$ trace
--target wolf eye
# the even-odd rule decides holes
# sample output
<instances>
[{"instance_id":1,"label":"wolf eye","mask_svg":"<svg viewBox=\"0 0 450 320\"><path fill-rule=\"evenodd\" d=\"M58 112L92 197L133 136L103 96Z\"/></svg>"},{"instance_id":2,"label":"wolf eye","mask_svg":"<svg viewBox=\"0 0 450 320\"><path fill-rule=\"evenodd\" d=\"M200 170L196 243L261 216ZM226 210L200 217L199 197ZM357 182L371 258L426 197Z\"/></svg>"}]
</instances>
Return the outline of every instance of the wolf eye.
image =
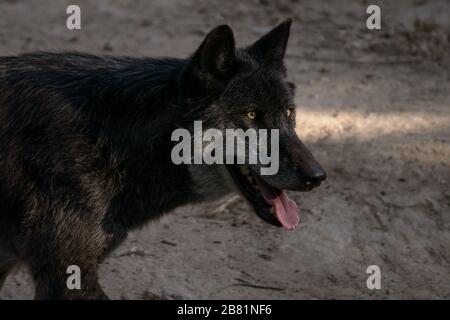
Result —
<instances>
[{"instance_id":1,"label":"wolf eye","mask_svg":"<svg viewBox=\"0 0 450 320\"><path fill-rule=\"evenodd\" d=\"M252 111L250 112L248 112L247 115L249 118L253 120L253 118L254 120L256 116L256 112Z\"/></svg>"},{"instance_id":2,"label":"wolf eye","mask_svg":"<svg viewBox=\"0 0 450 320\"><path fill-rule=\"evenodd\" d=\"M287 108L286 114L287 112L287 117L290 118L293 112L293 110L294 109L290 108L288 110Z\"/></svg>"}]
</instances>

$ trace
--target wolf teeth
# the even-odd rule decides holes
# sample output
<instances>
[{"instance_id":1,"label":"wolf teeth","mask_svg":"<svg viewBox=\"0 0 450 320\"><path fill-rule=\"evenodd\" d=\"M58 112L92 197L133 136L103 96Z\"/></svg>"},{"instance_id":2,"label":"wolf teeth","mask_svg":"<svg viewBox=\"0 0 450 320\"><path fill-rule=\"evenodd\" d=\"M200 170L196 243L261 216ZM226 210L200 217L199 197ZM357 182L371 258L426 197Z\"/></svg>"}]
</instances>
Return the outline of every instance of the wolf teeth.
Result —
<instances>
[{"instance_id":1,"label":"wolf teeth","mask_svg":"<svg viewBox=\"0 0 450 320\"><path fill-rule=\"evenodd\" d=\"M275 210L274 207L270 207L269 210L270 213L274 215L275 214Z\"/></svg>"},{"instance_id":2,"label":"wolf teeth","mask_svg":"<svg viewBox=\"0 0 450 320\"><path fill-rule=\"evenodd\" d=\"M239 165L239 168L241 172L245 177L247 180L252 186L254 188L259 191L260 189L259 187L247 166L243 165Z\"/></svg>"},{"instance_id":3,"label":"wolf teeth","mask_svg":"<svg viewBox=\"0 0 450 320\"><path fill-rule=\"evenodd\" d=\"M258 189L259 188L256 182L255 181L254 177L250 175L249 175L245 177L247 178L247 179L252 186L256 189Z\"/></svg>"},{"instance_id":4,"label":"wolf teeth","mask_svg":"<svg viewBox=\"0 0 450 320\"><path fill-rule=\"evenodd\" d=\"M242 174L243 174L247 176L251 173L250 172L248 168L246 168L248 167L244 165L240 165L239 167Z\"/></svg>"}]
</instances>

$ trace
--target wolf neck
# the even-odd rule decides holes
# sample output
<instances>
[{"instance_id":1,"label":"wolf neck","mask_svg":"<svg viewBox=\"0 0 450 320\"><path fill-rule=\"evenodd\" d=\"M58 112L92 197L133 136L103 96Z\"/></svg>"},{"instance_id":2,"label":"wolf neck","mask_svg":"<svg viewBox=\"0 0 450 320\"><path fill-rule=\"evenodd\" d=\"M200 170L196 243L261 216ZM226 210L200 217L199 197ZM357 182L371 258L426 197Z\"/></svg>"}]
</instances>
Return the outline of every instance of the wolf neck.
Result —
<instances>
[{"instance_id":1,"label":"wolf neck","mask_svg":"<svg viewBox=\"0 0 450 320\"><path fill-rule=\"evenodd\" d=\"M178 101L178 79L183 67L183 61L152 61L154 68L140 69L128 69L108 76L118 79L120 85L113 82L103 89L100 104L92 105L95 109L88 111L92 122L99 124L99 139L105 139L104 147L110 162L109 166L120 179L116 183L118 192L112 201L109 214L109 218L119 222L127 229L132 229L157 216L184 204L201 200L201 196L195 192L188 167L184 165L174 165L170 157L172 148L171 135L176 126L179 116L182 112L182 101Z\"/></svg>"}]
</instances>

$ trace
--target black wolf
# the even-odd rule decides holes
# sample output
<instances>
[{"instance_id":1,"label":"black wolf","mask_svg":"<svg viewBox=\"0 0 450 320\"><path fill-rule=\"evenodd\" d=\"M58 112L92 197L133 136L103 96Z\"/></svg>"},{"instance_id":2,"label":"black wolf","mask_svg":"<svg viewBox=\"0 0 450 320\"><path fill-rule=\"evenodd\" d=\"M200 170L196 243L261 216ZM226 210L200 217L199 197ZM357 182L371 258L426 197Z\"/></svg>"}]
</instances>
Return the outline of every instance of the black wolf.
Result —
<instances>
[{"instance_id":1,"label":"black wolf","mask_svg":"<svg viewBox=\"0 0 450 320\"><path fill-rule=\"evenodd\" d=\"M287 82L283 59L292 22L288 19L248 47L236 49L232 30L227 26L219 26L210 32L192 56L186 59L163 58L102 57L78 53L36 53L0 58L0 286L11 268L20 261L29 267L36 286L35 296L39 299L95 299L106 298L98 282L97 267L104 257L126 237L128 232L181 205L219 198L229 192L240 191L261 218L269 223L291 229L298 223L297 207L283 190L307 191L319 185L327 175L295 133L293 94L293 85ZM172 142L171 135L176 128L191 128L194 120L202 120L205 127L218 128L278 128L280 132L280 162L278 175L259 177L254 166L220 165L175 165L171 159ZM66 287L67 269L72 264L81 268L82 288L70 290Z\"/></svg>"}]
</instances>

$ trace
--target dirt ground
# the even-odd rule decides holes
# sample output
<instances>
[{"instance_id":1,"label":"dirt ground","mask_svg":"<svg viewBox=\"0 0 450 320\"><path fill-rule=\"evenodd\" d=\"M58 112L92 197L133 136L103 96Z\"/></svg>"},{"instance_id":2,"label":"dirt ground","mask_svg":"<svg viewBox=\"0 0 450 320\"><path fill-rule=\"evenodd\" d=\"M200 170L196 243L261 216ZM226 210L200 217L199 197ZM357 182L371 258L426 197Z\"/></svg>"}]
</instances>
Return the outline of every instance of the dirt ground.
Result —
<instances>
[{"instance_id":1,"label":"dirt ground","mask_svg":"<svg viewBox=\"0 0 450 320\"><path fill-rule=\"evenodd\" d=\"M245 1L153 0L40 1L0 0L0 55L7 55L36 50L80 50L94 53L184 57L194 51L211 27L227 22L233 28L238 44L247 45L284 18L294 18L287 58L289 77L297 83L298 132L328 172L328 179L323 186L307 194L292 194L299 204L302 225L292 232L271 227L257 218L244 201L237 196L203 206L179 208L175 212L133 234L101 267L101 282L110 297L116 299L281 299L362 298L389 299L450 298L450 40L450 1L280 1L258 0ZM31 299L33 294L32 282L23 266L10 275L0 295L2 299ZM82 30L70 31L65 28L66 6L75 3L82 8ZM368 30L365 25L367 4L380 4L382 16L382 30ZM366 286L368 265L378 265L381 269L381 290L369 290Z\"/></svg>"}]
</instances>

